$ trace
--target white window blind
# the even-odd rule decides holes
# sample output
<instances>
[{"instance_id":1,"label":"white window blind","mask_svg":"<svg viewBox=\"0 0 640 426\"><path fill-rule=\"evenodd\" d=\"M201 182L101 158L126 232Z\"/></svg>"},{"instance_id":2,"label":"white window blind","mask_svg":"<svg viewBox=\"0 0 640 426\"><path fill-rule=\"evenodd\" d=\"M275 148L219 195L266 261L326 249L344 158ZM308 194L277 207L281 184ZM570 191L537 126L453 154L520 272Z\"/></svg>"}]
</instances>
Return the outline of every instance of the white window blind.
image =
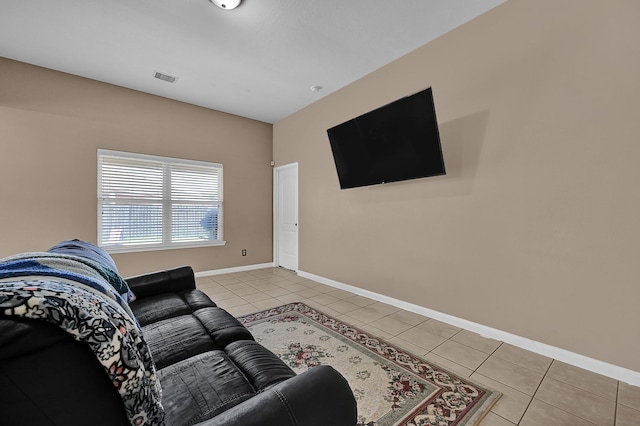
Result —
<instances>
[{"instance_id":1,"label":"white window blind","mask_svg":"<svg viewBox=\"0 0 640 426\"><path fill-rule=\"evenodd\" d=\"M98 150L98 244L111 252L192 247L224 244L223 235L223 168L221 164L104 150Z\"/></svg>"}]
</instances>

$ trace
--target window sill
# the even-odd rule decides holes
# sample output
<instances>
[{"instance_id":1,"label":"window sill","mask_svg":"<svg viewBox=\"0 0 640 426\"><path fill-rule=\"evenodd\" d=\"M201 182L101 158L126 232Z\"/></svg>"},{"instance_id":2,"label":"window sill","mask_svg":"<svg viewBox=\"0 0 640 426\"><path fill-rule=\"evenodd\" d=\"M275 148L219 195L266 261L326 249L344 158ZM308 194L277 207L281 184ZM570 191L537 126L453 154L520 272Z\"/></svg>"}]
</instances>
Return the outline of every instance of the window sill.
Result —
<instances>
[{"instance_id":1,"label":"window sill","mask_svg":"<svg viewBox=\"0 0 640 426\"><path fill-rule=\"evenodd\" d=\"M180 249L201 248L210 247L225 246L227 241L221 240L216 241L202 242L175 243L168 245L159 244L149 245L140 245L136 246L132 245L126 246L101 246L104 250L111 254L140 252L155 251Z\"/></svg>"}]
</instances>

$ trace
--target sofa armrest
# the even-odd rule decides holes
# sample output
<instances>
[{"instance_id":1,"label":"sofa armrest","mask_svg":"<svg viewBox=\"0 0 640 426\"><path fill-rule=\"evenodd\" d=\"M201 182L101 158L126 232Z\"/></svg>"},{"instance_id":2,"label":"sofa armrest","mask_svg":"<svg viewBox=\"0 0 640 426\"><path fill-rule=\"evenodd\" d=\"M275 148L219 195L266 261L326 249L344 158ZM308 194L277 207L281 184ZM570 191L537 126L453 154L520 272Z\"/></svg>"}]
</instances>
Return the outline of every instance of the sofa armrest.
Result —
<instances>
[{"instance_id":1,"label":"sofa armrest","mask_svg":"<svg viewBox=\"0 0 640 426\"><path fill-rule=\"evenodd\" d=\"M307 371L271 387L259 394L198 425L205 426L231 425L254 426L274 425L283 426L355 426L357 419L356 401L346 380L343 376L330 366L323 365L314 367Z\"/></svg>"},{"instance_id":2,"label":"sofa armrest","mask_svg":"<svg viewBox=\"0 0 640 426\"><path fill-rule=\"evenodd\" d=\"M164 293L171 293L186 290L195 289L196 287L194 272L190 266L183 266L175 268L126 278L126 281L130 288L137 298L143 298Z\"/></svg>"}]
</instances>

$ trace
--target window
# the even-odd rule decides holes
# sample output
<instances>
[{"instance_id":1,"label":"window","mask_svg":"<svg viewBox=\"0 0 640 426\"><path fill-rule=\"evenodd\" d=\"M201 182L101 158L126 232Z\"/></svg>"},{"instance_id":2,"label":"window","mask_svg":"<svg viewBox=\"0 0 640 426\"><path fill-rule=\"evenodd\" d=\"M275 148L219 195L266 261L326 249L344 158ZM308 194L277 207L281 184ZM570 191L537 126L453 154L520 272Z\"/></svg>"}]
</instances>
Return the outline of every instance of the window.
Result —
<instances>
[{"instance_id":1,"label":"window","mask_svg":"<svg viewBox=\"0 0 640 426\"><path fill-rule=\"evenodd\" d=\"M98 150L98 244L110 252L118 252L220 245L224 245L223 234L223 168L220 164L104 150Z\"/></svg>"}]
</instances>

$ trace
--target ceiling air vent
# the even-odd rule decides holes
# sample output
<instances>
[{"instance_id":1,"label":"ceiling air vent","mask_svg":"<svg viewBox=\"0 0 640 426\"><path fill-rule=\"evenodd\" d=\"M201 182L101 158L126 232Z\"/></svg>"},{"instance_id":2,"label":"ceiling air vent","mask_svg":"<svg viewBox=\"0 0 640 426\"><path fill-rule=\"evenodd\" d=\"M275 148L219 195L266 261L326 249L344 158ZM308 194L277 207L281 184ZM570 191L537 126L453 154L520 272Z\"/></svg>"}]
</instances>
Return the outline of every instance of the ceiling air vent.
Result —
<instances>
[{"instance_id":1,"label":"ceiling air vent","mask_svg":"<svg viewBox=\"0 0 640 426\"><path fill-rule=\"evenodd\" d=\"M162 72L155 71L154 73L154 77L163 81L169 82L170 83L174 83L177 79L177 77L176 77L161 73Z\"/></svg>"}]
</instances>

